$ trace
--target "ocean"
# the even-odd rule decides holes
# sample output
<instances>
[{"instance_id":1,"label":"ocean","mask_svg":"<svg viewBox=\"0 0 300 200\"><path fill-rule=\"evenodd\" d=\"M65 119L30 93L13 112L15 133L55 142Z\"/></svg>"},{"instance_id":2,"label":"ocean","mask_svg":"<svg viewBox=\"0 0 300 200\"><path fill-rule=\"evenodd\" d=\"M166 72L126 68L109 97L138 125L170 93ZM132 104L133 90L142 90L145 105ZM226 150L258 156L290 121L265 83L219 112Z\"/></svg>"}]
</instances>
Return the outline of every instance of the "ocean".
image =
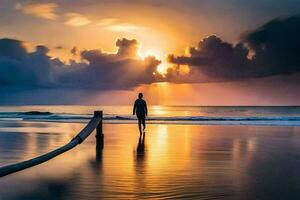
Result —
<instances>
[{"instance_id":1,"label":"ocean","mask_svg":"<svg viewBox=\"0 0 300 200\"><path fill-rule=\"evenodd\" d=\"M96 152L95 135L93 134L77 147L43 164L0 178L0 200L35 200L44 199L66 200L127 199L223 199L227 200L236 199L250 200L255 199L300 199L300 107L214 107L192 106L149 106L149 114L147 128L144 136L140 137L131 106L48 106L10 106L0 107L0 166L20 162L51 151L69 142L86 124L92 116L95 110L103 110L104 114L104 150Z\"/></svg>"},{"instance_id":2,"label":"ocean","mask_svg":"<svg viewBox=\"0 0 300 200\"><path fill-rule=\"evenodd\" d=\"M255 107L257 106L230 106L226 107L218 106L149 106L149 110L148 123L155 124L194 124L229 125L256 125L289 126L300 126L300 106L279 107L265 106ZM104 123L116 123L123 124L136 123L136 117L132 115L132 106L20 106L18 107L0 107L0 121L30 121L53 122L67 122L86 123L92 116L94 110L102 110L104 113Z\"/></svg>"}]
</instances>

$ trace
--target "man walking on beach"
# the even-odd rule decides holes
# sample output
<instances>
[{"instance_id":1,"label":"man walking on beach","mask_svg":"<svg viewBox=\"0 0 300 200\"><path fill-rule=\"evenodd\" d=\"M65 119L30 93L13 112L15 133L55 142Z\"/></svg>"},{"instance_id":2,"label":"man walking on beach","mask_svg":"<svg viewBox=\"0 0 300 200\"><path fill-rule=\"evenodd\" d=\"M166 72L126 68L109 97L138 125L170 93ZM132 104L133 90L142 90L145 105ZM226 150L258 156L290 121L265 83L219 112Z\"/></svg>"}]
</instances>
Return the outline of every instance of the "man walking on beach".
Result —
<instances>
[{"instance_id":1,"label":"man walking on beach","mask_svg":"<svg viewBox=\"0 0 300 200\"><path fill-rule=\"evenodd\" d=\"M139 93L138 98L135 102L134 104L133 111L133 115L137 114L136 115L138 119L138 123L140 135L142 134L142 130L141 126L143 123L143 132L146 128L145 119L148 113L146 101L144 100L143 99L143 94L141 93Z\"/></svg>"}]
</instances>

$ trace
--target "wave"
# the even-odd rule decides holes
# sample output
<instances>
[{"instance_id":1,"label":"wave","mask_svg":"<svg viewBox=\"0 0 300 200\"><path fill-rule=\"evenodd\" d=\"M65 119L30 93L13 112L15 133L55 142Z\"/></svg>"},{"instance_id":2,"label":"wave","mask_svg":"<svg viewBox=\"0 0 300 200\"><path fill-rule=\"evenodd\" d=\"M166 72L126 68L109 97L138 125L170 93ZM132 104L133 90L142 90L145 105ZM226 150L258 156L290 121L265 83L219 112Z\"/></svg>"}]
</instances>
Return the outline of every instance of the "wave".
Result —
<instances>
[{"instance_id":1,"label":"wave","mask_svg":"<svg viewBox=\"0 0 300 200\"><path fill-rule=\"evenodd\" d=\"M54 113L48 112L34 111L28 111L30 112L25 112L22 114L27 115L51 115Z\"/></svg>"},{"instance_id":2,"label":"wave","mask_svg":"<svg viewBox=\"0 0 300 200\"><path fill-rule=\"evenodd\" d=\"M287 125L300 126L300 116L239 116L235 117L223 116L177 116L167 117L153 116L147 118L148 123L157 124L228 124L251 125ZM53 122L68 122L85 123L91 119L92 115L90 114L57 113L34 111L29 111L27 112L0 112L0 121L30 121ZM136 117L131 115L119 115L109 114L104 116L104 123L136 123Z\"/></svg>"}]
</instances>

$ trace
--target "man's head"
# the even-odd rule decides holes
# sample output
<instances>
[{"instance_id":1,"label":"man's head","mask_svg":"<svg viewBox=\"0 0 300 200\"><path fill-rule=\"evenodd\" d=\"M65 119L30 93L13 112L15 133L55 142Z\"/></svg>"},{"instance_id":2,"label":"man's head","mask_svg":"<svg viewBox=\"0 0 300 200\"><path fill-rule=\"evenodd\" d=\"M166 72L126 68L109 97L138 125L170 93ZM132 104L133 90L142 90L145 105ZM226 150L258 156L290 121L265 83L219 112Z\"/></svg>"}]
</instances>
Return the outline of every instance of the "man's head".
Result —
<instances>
[{"instance_id":1,"label":"man's head","mask_svg":"<svg viewBox=\"0 0 300 200\"><path fill-rule=\"evenodd\" d=\"M139 93L138 96L139 99L142 99L143 97L143 93Z\"/></svg>"}]
</instances>

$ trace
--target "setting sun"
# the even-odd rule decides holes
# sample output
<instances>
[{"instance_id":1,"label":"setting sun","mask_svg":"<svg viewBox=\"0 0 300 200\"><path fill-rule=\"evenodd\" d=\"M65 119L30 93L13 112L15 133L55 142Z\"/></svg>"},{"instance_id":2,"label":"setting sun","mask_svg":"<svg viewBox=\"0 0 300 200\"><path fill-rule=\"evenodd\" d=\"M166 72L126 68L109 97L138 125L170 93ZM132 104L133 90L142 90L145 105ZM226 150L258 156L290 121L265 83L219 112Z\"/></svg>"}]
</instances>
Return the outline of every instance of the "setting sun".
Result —
<instances>
[{"instance_id":1,"label":"setting sun","mask_svg":"<svg viewBox=\"0 0 300 200\"><path fill-rule=\"evenodd\" d=\"M157 72L164 76L166 73L167 75L167 70L171 67L166 64L168 63L162 62L161 64L157 66Z\"/></svg>"},{"instance_id":2,"label":"setting sun","mask_svg":"<svg viewBox=\"0 0 300 200\"><path fill-rule=\"evenodd\" d=\"M165 76L163 75L167 74L167 70L172 67L166 62L165 61L165 57L166 57L164 52L162 51L164 50L154 49L148 49L144 50L142 48L139 52L139 56L143 59L144 59L149 56L153 56L158 59L161 60L161 65L160 63L157 67L157 72L162 75Z\"/></svg>"},{"instance_id":3,"label":"setting sun","mask_svg":"<svg viewBox=\"0 0 300 200\"><path fill-rule=\"evenodd\" d=\"M165 53L161 50L155 49L149 49L146 47L142 48L139 52L139 56L144 59L145 58L149 56L154 56L159 59L162 59L163 58Z\"/></svg>"}]
</instances>

